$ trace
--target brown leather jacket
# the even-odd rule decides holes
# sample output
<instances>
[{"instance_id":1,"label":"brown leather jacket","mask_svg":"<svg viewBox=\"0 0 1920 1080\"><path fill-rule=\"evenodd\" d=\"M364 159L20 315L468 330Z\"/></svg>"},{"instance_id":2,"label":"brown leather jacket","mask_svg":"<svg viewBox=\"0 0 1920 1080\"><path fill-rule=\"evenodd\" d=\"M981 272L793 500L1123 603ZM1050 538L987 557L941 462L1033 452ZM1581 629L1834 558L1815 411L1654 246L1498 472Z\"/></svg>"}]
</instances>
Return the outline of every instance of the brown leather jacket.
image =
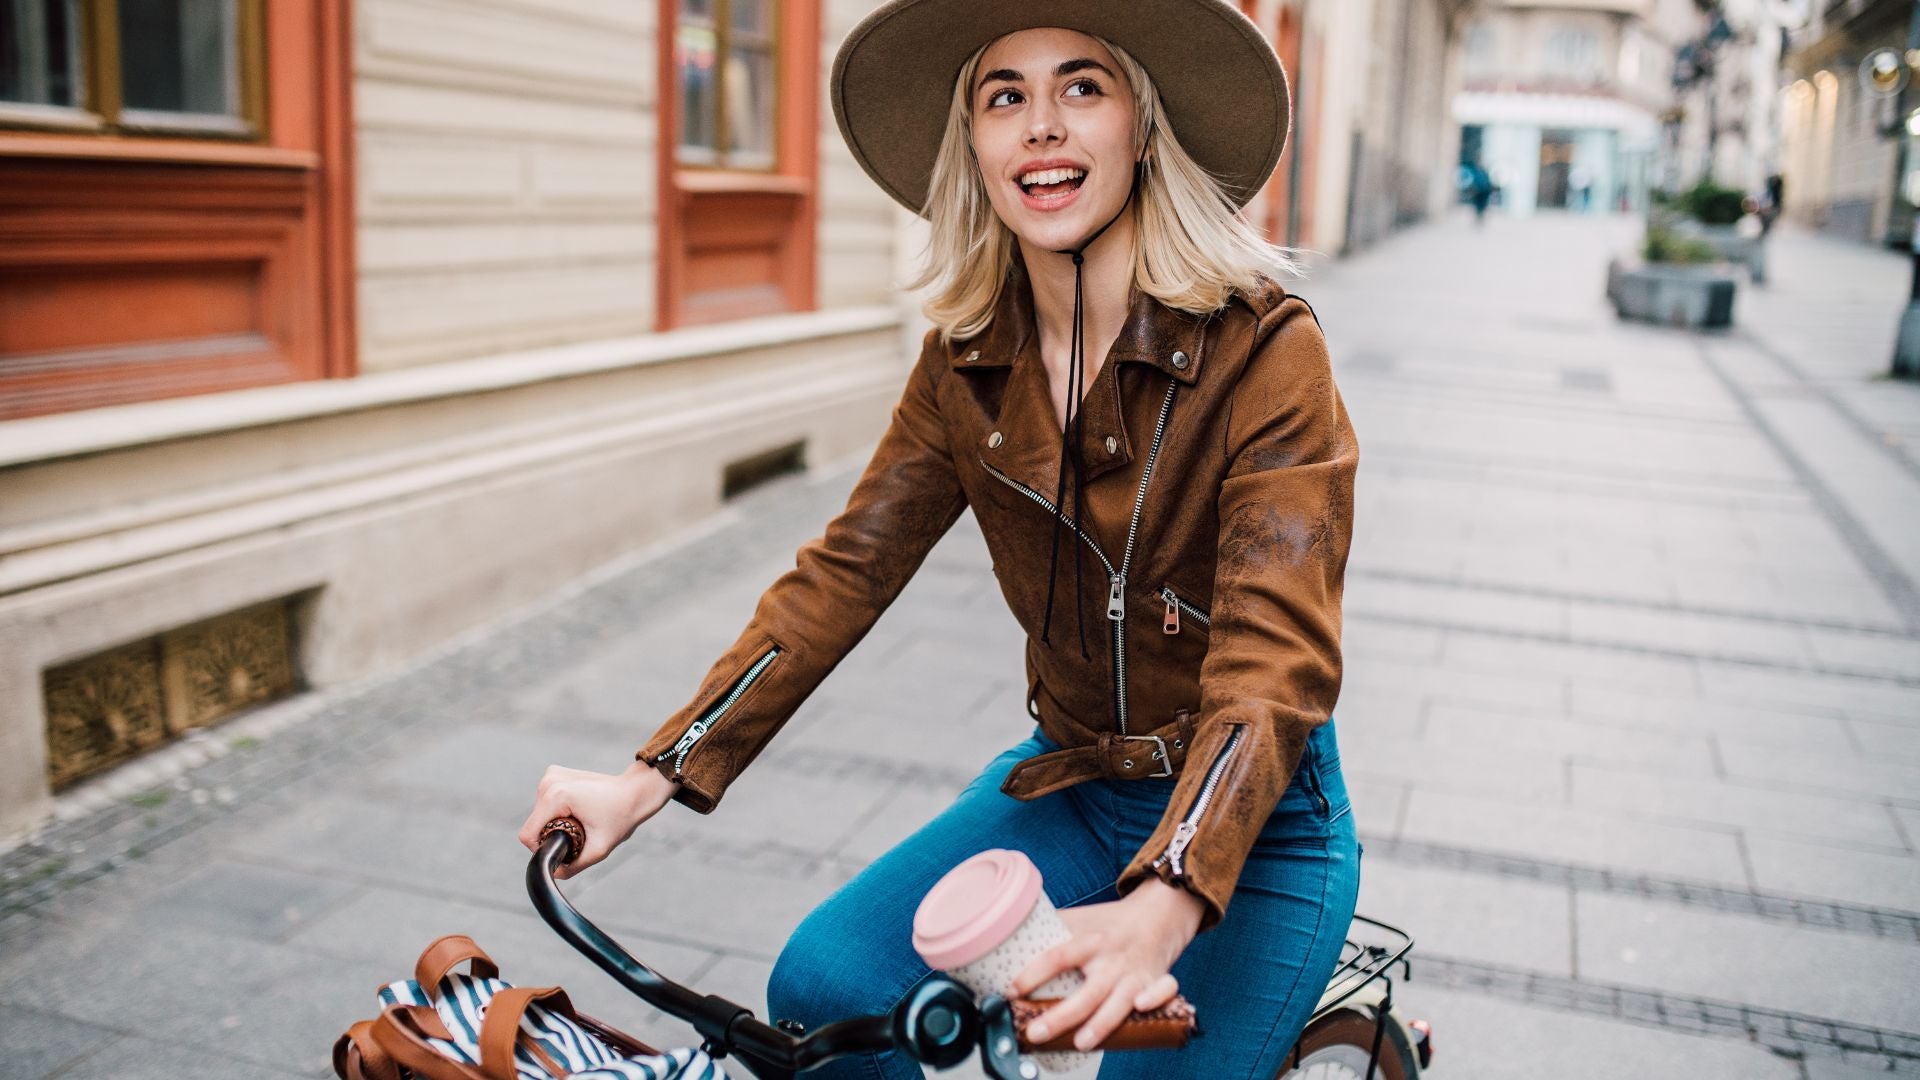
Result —
<instances>
[{"instance_id":1,"label":"brown leather jacket","mask_svg":"<svg viewBox=\"0 0 1920 1080\"><path fill-rule=\"evenodd\" d=\"M1150 874L1192 890L1206 902L1202 931L1222 917L1251 846L1293 777L1310 730L1328 720L1341 684L1341 603L1359 450L1310 307L1273 284L1208 316L1190 316L1141 293L1084 398L1084 542L1088 661L1074 622L1073 532L1062 532L1050 646L1041 642L1060 440L1025 276L1017 260L987 331L945 347L930 330L890 425L844 510L763 595L747 628L707 674L698 693L637 752L682 785L676 799L707 814L827 674L861 639L965 509L975 511L1007 602L1026 632L1029 709L1063 750L1021 763L1002 789L1025 800L1092 777L1180 776L1164 820L1115 882L1123 896Z\"/></svg>"}]
</instances>

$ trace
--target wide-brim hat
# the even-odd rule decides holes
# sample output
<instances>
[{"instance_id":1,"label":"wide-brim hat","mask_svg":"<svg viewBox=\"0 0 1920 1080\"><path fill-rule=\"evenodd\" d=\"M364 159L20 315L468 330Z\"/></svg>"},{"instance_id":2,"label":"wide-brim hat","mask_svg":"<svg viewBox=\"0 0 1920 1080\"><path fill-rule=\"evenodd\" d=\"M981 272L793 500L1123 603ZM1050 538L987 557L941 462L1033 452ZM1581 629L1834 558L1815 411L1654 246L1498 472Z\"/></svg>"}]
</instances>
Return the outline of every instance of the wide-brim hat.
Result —
<instances>
[{"instance_id":1,"label":"wide-brim hat","mask_svg":"<svg viewBox=\"0 0 1920 1080\"><path fill-rule=\"evenodd\" d=\"M858 163L890 197L924 218L932 169L942 138L959 69L978 47L1008 33L1036 27L1062 27L1105 38L1123 48L1144 66L1158 91L1174 135L1190 157L1215 177L1237 209L1249 201L1269 178L1283 150L1289 127L1290 103L1286 75L1270 43L1238 8L1225 0L890 0L863 19L840 45L832 70L830 96L840 131Z\"/></svg>"}]
</instances>

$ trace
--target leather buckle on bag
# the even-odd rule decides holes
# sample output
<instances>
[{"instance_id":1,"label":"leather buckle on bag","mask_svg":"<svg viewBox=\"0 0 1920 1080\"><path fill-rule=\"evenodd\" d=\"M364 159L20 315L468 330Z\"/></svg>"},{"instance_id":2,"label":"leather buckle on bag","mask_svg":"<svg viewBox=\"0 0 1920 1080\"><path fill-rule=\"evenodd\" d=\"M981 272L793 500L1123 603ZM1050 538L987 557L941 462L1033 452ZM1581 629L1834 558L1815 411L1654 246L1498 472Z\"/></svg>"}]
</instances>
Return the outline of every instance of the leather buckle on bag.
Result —
<instances>
[{"instance_id":1,"label":"leather buckle on bag","mask_svg":"<svg viewBox=\"0 0 1920 1080\"><path fill-rule=\"evenodd\" d=\"M1122 740L1133 740L1150 741L1157 746L1152 758L1160 763L1160 772L1148 774L1143 778L1162 778L1174 776L1166 743L1162 737L1155 735L1130 735L1117 736Z\"/></svg>"}]
</instances>

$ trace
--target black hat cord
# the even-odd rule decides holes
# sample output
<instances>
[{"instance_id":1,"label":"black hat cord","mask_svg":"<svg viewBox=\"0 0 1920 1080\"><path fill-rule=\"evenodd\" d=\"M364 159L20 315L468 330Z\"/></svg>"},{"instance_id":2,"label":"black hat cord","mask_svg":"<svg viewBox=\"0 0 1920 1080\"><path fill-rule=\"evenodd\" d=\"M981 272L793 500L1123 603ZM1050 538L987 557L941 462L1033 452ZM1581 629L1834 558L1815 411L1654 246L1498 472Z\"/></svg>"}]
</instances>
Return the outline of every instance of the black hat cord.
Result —
<instances>
[{"instance_id":1,"label":"black hat cord","mask_svg":"<svg viewBox=\"0 0 1920 1080\"><path fill-rule=\"evenodd\" d=\"M1135 162L1132 184L1126 200L1116 214L1075 248L1056 250L1057 254L1071 255L1075 267L1074 318L1070 340L1069 387L1065 418L1062 428L1061 455L1055 499L1056 512L1054 519L1048 577L1048 591L1041 642L1050 645L1050 627L1057 574L1057 561L1060 536L1066 512L1063 500L1069 466L1074 478L1074 516L1076 531L1083 517L1083 463L1081 451L1084 423L1083 413L1078 408L1083 391L1085 359L1083 280L1085 250L1125 212L1137 191L1146 167L1144 159ZM1082 554L1079 543L1074 543L1076 621L1082 658L1091 660L1084 629L1084 601L1082 579Z\"/></svg>"}]
</instances>

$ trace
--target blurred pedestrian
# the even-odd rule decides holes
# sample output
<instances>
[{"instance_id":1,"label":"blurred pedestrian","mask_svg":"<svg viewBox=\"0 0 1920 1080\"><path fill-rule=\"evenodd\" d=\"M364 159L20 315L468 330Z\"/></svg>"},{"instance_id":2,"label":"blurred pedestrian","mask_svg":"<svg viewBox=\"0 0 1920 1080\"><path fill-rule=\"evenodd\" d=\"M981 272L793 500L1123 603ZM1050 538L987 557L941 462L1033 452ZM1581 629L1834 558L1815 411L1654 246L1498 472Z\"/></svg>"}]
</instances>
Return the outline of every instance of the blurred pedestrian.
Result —
<instances>
[{"instance_id":1,"label":"blurred pedestrian","mask_svg":"<svg viewBox=\"0 0 1920 1080\"><path fill-rule=\"evenodd\" d=\"M1467 199L1474 209L1476 226L1483 226L1487 208L1492 198L1494 186L1491 176L1477 159L1468 162L1465 167L1467 173L1466 180Z\"/></svg>"},{"instance_id":2,"label":"blurred pedestrian","mask_svg":"<svg viewBox=\"0 0 1920 1080\"><path fill-rule=\"evenodd\" d=\"M1776 172L1769 175L1765 182L1765 198L1760 204L1758 210L1761 226L1761 234L1763 238L1769 233L1774 223L1784 211L1784 180L1782 175Z\"/></svg>"}]
</instances>

